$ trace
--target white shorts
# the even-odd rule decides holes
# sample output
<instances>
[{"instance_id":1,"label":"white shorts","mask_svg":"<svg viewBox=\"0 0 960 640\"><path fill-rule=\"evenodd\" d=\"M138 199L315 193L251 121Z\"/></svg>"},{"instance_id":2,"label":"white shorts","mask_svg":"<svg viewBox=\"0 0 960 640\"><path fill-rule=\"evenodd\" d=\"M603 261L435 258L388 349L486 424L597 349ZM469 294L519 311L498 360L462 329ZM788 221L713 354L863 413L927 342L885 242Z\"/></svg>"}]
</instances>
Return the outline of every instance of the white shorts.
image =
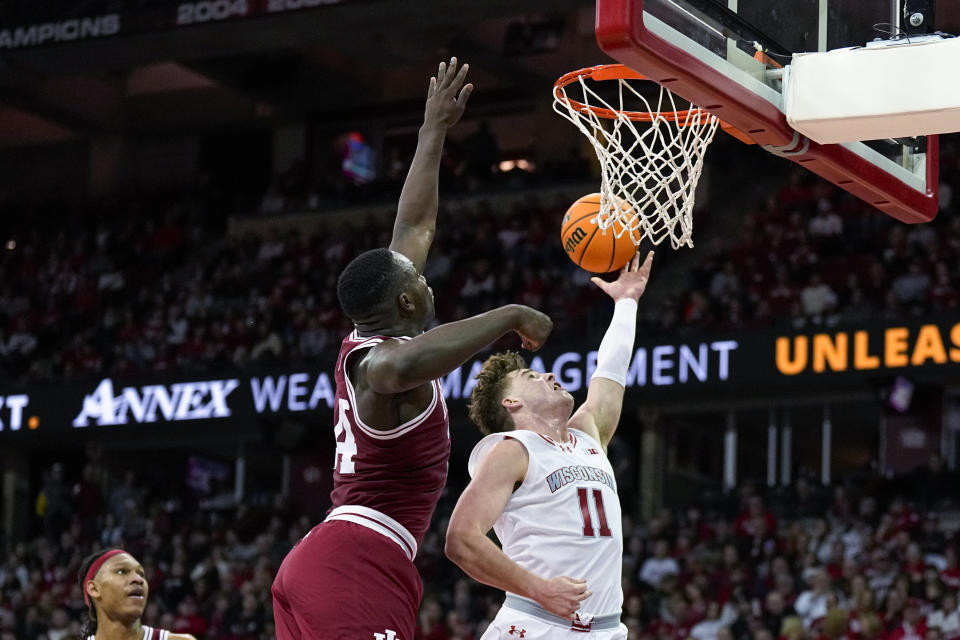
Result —
<instances>
[{"instance_id":1,"label":"white shorts","mask_svg":"<svg viewBox=\"0 0 960 640\"><path fill-rule=\"evenodd\" d=\"M628 633L626 626L621 623L618 628L613 629L584 632L561 627L555 624L506 607L502 607L493 621L479 640L549 640L626 640Z\"/></svg>"}]
</instances>

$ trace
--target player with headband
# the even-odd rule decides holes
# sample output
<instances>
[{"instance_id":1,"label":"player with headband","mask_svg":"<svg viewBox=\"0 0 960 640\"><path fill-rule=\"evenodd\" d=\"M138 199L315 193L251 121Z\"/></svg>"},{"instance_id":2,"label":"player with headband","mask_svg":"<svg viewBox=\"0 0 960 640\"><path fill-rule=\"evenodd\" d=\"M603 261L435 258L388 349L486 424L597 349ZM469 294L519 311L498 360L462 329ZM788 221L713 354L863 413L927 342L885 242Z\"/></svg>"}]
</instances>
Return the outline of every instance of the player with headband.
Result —
<instances>
[{"instance_id":1,"label":"player with headband","mask_svg":"<svg viewBox=\"0 0 960 640\"><path fill-rule=\"evenodd\" d=\"M149 589L142 565L129 553L121 549L112 549L95 553L85 559L81 566L79 574L85 603L88 608L88 619L84 634L85 640L196 640L193 635L175 633L143 625L140 620L146 605Z\"/></svg>"}]
</instances>

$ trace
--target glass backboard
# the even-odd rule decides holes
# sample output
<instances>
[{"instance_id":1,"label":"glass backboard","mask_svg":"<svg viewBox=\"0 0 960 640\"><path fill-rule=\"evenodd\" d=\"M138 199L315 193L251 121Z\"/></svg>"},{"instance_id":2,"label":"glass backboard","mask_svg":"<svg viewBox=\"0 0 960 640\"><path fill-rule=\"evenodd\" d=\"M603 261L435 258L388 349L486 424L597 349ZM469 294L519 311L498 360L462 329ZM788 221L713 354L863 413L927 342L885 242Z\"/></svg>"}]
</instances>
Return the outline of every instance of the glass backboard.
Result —
<instances>
[{"instance_id":1,"label":"glass backboard","mask_svg":"<svg viewBox=\"0 0 960 640\"><path fill-rule=\"evenodd\" d=\"M692 103L710 111L771 152L797 162L893 216L908 222L928 221L936 214L937 168L937 137L888 139L853 143L820 145L801 136L789 126L783 113L782 66L790 64L792 54L867 45L870 41L891 39L902 33L898 0L671 0L598 0L596 36L601 48L616 59L665 86Z\"/></svg>"}]
</instances>

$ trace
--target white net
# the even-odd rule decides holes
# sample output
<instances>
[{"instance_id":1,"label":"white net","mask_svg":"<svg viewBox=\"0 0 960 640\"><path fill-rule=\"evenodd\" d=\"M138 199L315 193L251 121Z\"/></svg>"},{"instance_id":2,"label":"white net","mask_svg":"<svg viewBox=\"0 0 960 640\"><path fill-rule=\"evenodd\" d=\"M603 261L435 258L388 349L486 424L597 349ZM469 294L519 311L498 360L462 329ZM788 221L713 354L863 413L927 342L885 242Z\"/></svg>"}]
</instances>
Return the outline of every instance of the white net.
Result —
<instances>
[{"instance_id":1,"label":"white net","mask_svg":"<svg viewBox=\"0 0 960 640\"><path fill-rule=\"evenodd\" d=\"M639 90L639 83L651 81L632 78L617 78L616 97L606 101L588 83L590 70L584 70L574 81L564 85L560 80L554 90L554 110L577 126L591 143L601 164L601 205L597 220L601 230L612 227L617 237L627 232L638 246L644 237L657 245L668 237L674 249L684 246L692 247L692 217L696 185L702 173L704 154L720 122L715 116L693 107L688 110L678 110L672 93L661 85L655 100L646 98Z\"/></svg>"}]
</instances>

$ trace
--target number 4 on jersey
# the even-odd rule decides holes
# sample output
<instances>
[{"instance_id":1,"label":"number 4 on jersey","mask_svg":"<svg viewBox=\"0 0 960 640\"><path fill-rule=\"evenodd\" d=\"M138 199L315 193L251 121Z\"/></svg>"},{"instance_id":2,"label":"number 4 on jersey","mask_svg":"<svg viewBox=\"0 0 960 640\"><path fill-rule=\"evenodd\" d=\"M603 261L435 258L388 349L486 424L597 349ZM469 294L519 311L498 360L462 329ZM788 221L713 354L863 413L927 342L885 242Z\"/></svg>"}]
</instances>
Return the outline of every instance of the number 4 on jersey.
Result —
<instances>
[{"instance_id":1,"label":"number 4 on jersey","mask_svg":"<svg viewBox=\"0 0 960 640\"><path fill-rule=\"evenodd\" d=\"M577 489L581 513L583 521L583 536L588 537L594 537L594 524L588 501L588 489L582 487ZM593 497L599 523L599 537L611 537L612 533L607 522L603 500L602 492L598 489L592 489Z\"/></svg>"},{"instance_id":2,"label":"number 4 on jersey","mask_svg":"<svg viewBox=\"0 0 960 640\"><path fill-rule=\"evenodd\" d=\"M338 404L338 421L335 427L335 433L336 447L334 469L341 474L351 474L355 472L353 460L353 456L357 454L357 446L351 428L351 424L347 416L347 412L350 407L346 399L340 398ZM341 435L345 436L341 442Z\"/></svg>"}]
</instances>

